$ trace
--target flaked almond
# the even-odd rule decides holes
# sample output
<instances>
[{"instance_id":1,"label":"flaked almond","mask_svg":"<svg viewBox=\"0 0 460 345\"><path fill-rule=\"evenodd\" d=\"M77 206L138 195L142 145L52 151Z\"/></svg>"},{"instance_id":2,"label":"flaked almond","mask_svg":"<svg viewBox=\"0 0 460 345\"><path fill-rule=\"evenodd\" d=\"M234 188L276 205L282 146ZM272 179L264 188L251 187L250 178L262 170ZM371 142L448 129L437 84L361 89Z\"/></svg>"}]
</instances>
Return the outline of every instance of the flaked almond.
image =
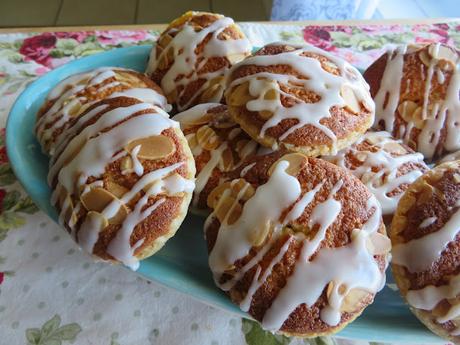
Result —
<instances>
[{"instance_id":1,"label":"flaked almond","mask_svg":"<svg viewBox=\"0 0 460 345\"><path fill-rule=\"evenodd\" d=\"M368 250L370 254L375 255L383 255L388 253L391 249L391 242L389 238L385 235L378 232L373 232L367 239L366 245Z\"/></svg>"},{"instance_id":2,"label":"flaked almond","mask_svg":"<svg viewBox=\"0 0 460 345\"><path fill-rule=\"evenodd\" d=\"M418 54L419 57L423 64L428 67L431 65L431 61L432 59L430 55L428 53L426 49L422 49Z\"/></svg>"},{"instance_id":3,"label":"flaked almond","mask_svg":"<svg viewBox=\"0 0 460 345\"><path fill-rule=\"evenodd\" d=\"M101 212L113 201L117 199L116 196L111 193L103 188L94 188L89 190L88 192L81 195L80 199L82 203L86 210L90 211L94 211Z\"/></svg>"},{"instance_id":4,"label":"flaked almond","mask_svg":"<svg viewBox=\"0 0 460 345\"><path fill-rule=\"evenodd\" d=\"M222 172L228 172L234 169L234 160L233 156L232 151L230 148L226 148L222 153L222 155L221 159L219 163L219 167Z\"/></svg>"},{"instance_id":5,"label":"flaked almond","mask_svg":"<svg viewBox=\"0 0 460 345\"><path fill-rule=\"evenodd\" d=\"M199 145L198 144L198 143L195 132L187 135L186 134L186 138L189 146L192 150Z\"/></svg>"},{"instance_id":6,"label":"flaked almond","mask_svg":"<svg viewBox=\"0 0 460 345\"><path fill-rule=\"evenodd\" d=\"M271 222L267 221L266 223L261 226L250 233L249 238L250 243L254 246L257 247L263 244L265 241L267 237L271 232L273 230L273 226Z\"/></svg>"},{"instance_id":7,"label":"flaked almond","mask_svg":"<svg viewBox=\"0 0 460 345\"><path fill-rule=\"evenodd\" d=\"M255 190L254 187L243 178L239 178L234 180L230 182L231 195L239 200L243 201L247 201L249 199L255 194Z\"/></svg>"},{"instance_id":8,"label":"flaked almond","mask_svg":"<svg viewBox=\"0 0 460 345\"><path fill-rule=\"evenodd\" d=\"M129 143L125 148L130 153L136 146L141 145L140 149L137 155L138 158L151 160L160 159L168 156L175 152L175 147L174 143L171 138L163 135L158 135L149 137L137 139Z\"/></svg>"},{"instance_id":9,"label":"flaked almond","mask_svg":"<svg viewBox=\"0 0 460 345\"><path fill-rule=\"evenodd\" d=\"M207 199L207 204L209 208L214 209L218 203L223 194L226 190L231 188L231 184L230 182L226 182L221 184L214 188L208 196Z\"/></svg>"},{"instance_id":10,"label":"flaked almond","mask_svg":"<svg viewBox=\"0 0 460 345\"><path fill-rule=\"evenodd\" d=\"M245 54L240 53L236 54L230 54L225 57L228 59L228 60L232 65L237 63L241 61L248 55Z\"/></svg>"},{"instance_id":11,"label":"flaked almond","mask_svg":"<svg viewBox=\"0 0 460 345\"><path fill-rule=\"evenodd\" d=\"M166 33L160 36L157 44L162 47L166 47L172 40L172 36Z\"/></svg>"},{"instance_id":12,"label":"flaked almond","mask_svg":"<svg viewBox=\"0 0 460 345\"><path fill-rule=\"evenodd\" d=\"M106 186L107 190L118 198L120 198L128 192L129 190L125 187L111 180L109 180L106 182Z\"/></svg>"},{"instance_id":13,"label":"flaked almond","mask_svg":"<svg viewBox=\"0 0 460 345\"><path fill-rule=\"evenodd\" d=\"M350 313L356 311L360 306L360 302L364 300L369 294L370 293L366 291L361 289L351 289L348 293L344 298L340 309L341 312L346 312Z\"/></svg>"},{"instance_id":14,"label":"flaked almond","mask_svg":"<svg viewBox=\"0 0 460 345\"><path fill-rule=\"evenodd\" d=\"M412 101L408 100L407 101L401 102L398 106L397 108L398 112L403 119L407 122L411 121L412 117L412 115L417 108L419 108L418 104Z\"/></svg>"},{"instance_id":15,"label":"flaked almond","mask_svg":"<svg viewBox=\"0 0 460 345\"><path fill-rule=\"evenodd\" d=\"M205 89L205 91L201 94L200 99L200 103L214 102L218 102L221 100L224 89L223 85L221 84L215 84Z\"/></svg>"},{"instance_id":16,"label":"flaked almond","mask_svg":"<svg viewBox=\"0 0 460 345\"><path fill-rule=\"evenodd\" d=\"M418 205L424 204L432 200L434 192L435 192L433 186L430 185L426 183L421 187L421 189L417 198L417 204L420 204Z\"/></svg>"},{"instance_id":17,"label":"flaked almond","mask_svg":"<svg viewBox=\"0 0 460 345\"><path fill-rule=\"evenodd\" d=\"M133 167L133 162L130 156L127 156L123 157L120 163L120 167L122 172L125 171L130 171Z\"/></svg>"},{"instance_id":18,"label":"flaked almond","mask_svg":"<svg viewBox=\"0 0 460 345\"><path fill-rule=\"evenodd\" d=\"M231 106L242 106L246 104L251 98L249 91L249 82L245 82L235 87L231 90L230 91L229 96L227 99L227 104Z\"/></svg>"},{"instance_id":19,"label":"flaked almond","mask_svg":"<svg viewBox=\"0 0 460 345\"><path fill-rule=\"evenodd\" d=\"M412 113L411 120L407 121L408 122L412 122L416 128L421 129L423 128L425 119L423 118L424 114L423 111L423 107L419 107Z\"/></svg>"},{"instance_id":20,"label":"flaked almond","mask_svg":"<svg viewBox=\"0 0 460 345\"><path fill-rule=\"evenodd\" d=\"M221 141L220 139L214 130L210 127L206 125L200 127L196 133L196 138L199 145L205 149L210 151L215 149L220 145Z\"/></svg>"},{"instance_id":21,"label":"flaked almond","mask_svg":"<svg viewBox=\"0 0 460 345\"><path fill-rule=\"evenodd\" d=\"M360 103L357 98L355 94L355 93L351 87L347 85L343 85L341 89L341 95L344 100L345 104L345 109L346 109L354 114L356 114L360 113L361 109Z\"/></svg>"},{"instance_id":22,"label":"flaked almond","mask_svg":"<svg viewBox=\"0 0 460 345\"><path fill-rule=\"evenodd\" d=\"M286 171L289 175L295 176L306 166L308 162L308 158L304 155L300 153L290 153L283 156L270 167L268 171L268 175L271 176L277 164L282 161L286 161L290 163Z\"/></svg>"},{"instance_id":23,"label":"flaked almond","mask_svg":"<svg viewBox=\"0 0 460 345\"><path fill-rule=\"evenodd\" d=\"M266 100L274 100L278 99L279 94L278 90L272 88L265 92L263 99L264 98Z\"/></svg>"},{"instance_id":24,"label":"flaked almond","mask_svg":"<svg viewBox=\"0 0 460 345\"><path fill-rule=\"evenodd\" d=\"M458 54L452 49L446 46L438 44L431 44L428 48L428 54L433 58L439 60L445 60L450 62L455 65L458 59Z\"/></svg>"},{"instance_id":25,"label":"flaked almond","mask_svg":"<svg viewBox=\"0 0 460 345\"><path fill-rule=\"evenodd\" d=\"M391 141L384 144L383 147L386 151L391 153L400 155L402 154L406 154L407 152L407 151L402 145L395 141Z\"/></svg>"},{"instance_id":26,"label":"flaked almond","mask_svg":"<svg viewBox=\"0 0 460 345\"><path fill-rule=\"evenodd\" d=\"M218 219L221 223L225 223L229 225L233 224L237 221L240 216L242 212L242 207L239 203L234 197L230 196L223 196L219 201L219 202L214 210L214 214Z\"/></svg>"},{"instance_id":27,"label":"flaked almond","mask_svg":"<svg viewBox=\"0 0 460 345\"><path fill-rule=\"evenodd\" d=\"M98 188L94 188L80 197L80 200L87 211L95 211L101 213L108 205L114 201L117 201L120 206L116 215L108 221L113 224L117 224L123 221L126 216L129 212L126 206L114 195L108 191L102 188Z\"/></svg>"},{"instance_id":28,"label":"flaked almond","mask_svg":"<svg viewBox=\"0 0 460 345\"><path fill-rule=\"evenodd\" d=\"M358 151L355 155L355 158L361 162L364 162L367 158L368 155L366 153Z\"/></svg>"},{"instance_id":29,"label":"flaked almond","mask_svg":"<svg viewBox=\"0 0 460 345\"><path fill-rule=\"evenodd\" d=\"M273 112L266 110L261 110L263 111L259 111L259 114L262 119L267 120L271 118L273 116Z\"/></svg>"}]
</instances>

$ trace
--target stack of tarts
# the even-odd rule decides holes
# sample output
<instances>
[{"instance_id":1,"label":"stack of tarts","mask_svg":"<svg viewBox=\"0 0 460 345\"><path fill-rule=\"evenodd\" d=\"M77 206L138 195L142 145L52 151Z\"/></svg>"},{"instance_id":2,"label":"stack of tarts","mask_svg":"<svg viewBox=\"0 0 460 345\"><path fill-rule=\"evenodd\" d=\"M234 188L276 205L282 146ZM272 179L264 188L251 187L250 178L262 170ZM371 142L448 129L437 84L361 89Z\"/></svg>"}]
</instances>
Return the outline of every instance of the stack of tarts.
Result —
<instances>
[{"instance_id":1,"label":"stack of tarts","mask_svg":"<svg viewBox=\"0 0 460 345\"><path fill-rule=\"evenodd\" d=\"M460 332L457 277L460 266L456 256L457 212L460 205L460 170L458 161L460 146L460 122L458 52L453 48L439 44L394 48L370 66L363 76L351 64L313 46L272 42L253 53L249 41L231 18L211 13L188 12L168 25L151 52L146 74L119 68L102 68L67 78L52 90L38 115L36 132L43 149L50 157L49 183L53 190L52 201L60 213L59 220L81 247L98 258L137 268L140 260L154 254L178 229L188 210L208 217L203 225L211 269L216 285L226 292L234 303L261 323L264 328L281 334L309 337L335 333L359 316L385 284L385 273L392 250L394 275L401 291L418 316L437 334L454 339ZM427 164L441 160L447 162L430 171ZM385 225L391 225L388 238Z\"/></svg>"}]
</instances>

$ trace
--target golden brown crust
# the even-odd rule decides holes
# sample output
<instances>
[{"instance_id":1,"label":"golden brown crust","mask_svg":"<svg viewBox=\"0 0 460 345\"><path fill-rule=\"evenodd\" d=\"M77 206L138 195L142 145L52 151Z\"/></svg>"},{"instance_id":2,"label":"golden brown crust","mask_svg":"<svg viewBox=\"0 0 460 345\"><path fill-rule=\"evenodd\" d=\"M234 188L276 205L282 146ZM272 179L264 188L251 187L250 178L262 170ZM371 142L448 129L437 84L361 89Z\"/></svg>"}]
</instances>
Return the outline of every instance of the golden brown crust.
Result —
<instances>
[{"instance_id":1,"label":"golden brown crust","mask_svg":"<svg viewBox=\"0 0 460 345\"><path fill-rule=\"evenodd\" d=\"M307 238L313 238L318 230L316 226L312 228L308 226L310 217L316 205L326 200L333 187L339 180L343 180L343 185L333 198L342 203L342 210L332 225L328 228L326 235L319 248L335 248L350 244L352 229L361 228L373 212L367 212L367 201L371 196L365 186L354 176L330 163L320 159L310 158L305 157L305 162L295 175L300 183L303 191L307 192L320 183L324 183L312 202L305 209L300 217L284 226L277 238L270 232L261 245L252 247L248 255L234 263L234 268L223 274L219 283L224 283L230 279L261 250L263 246L273 241L270 248L257 265L246 272L228 292L234 303L240 304L246 296L256 274L257 266L261 267L261 275L266 270L274 257L278 255L282 246L289 240L291 241L287 250L281 260L277 262L266 280L255 293L250 305L249 314L257 320L261 321L295 269L302 245L302 238L295 235L302 232ZM320 312L328 303L326 287L317 301L309 308L303 303L293 311L280 329L278 333L306 337L311 337L330 334L338 331L359 316L365 307L373 301L374 295L369 293L355 302L351 311L342 313L340 323L335 326L330 326L321 319ZM270 168L281 158L286 156L286 152L276 152L268 155L253 157L244 162L246 166L255 163L244 175L244 181L252 186L255 190L260 186L268 181ZM209 253L213 250L221 223L217 213L205 229ZM383 275L386 265L386 255L375 255L374 257ZM379 229L380 233L385 234L385 227L381 220ZM242 167L233 172L235 178L239 178ZM285 216L292 208L294 204L281 213ZM318 252L312 255L310 260L314 260ZM304 286L308 290L308 281Z\"/></svg>"},{"instance_id":2,"label":"golden brown crust","mask_svg":"<svg viewBox=\"0 0 460 345\"><path fill-rule=\"evenodd\" d=\"M460 161L455 161L442 164L426 173L408 188L400 201L391 226L390 236L393 246L398 245L433 234L441 230L458 209L457 201L460 197ZM448 284L451 278L460 273L460 242L457 235L456 239L450 242L436 261L432 263L430 267L420 272L411 272L404 266L393 262L392 267L393 275L402 295L406 297L409 290L419 290L431 285L437 287ZM436 317L443 316L451 306L458 303L457 299L450 300L442 299L433 310L424 310L412 307L411 309L420 320L435 333L448 339L458 342L458 337L454 338L449 334L457 327L452 321L441 323L437 321ZM435 217L435 221L428 226L420 227L421 223L431 217Z\"/></svg>"},{"instance_id":3,"label":"golden brown crust","mask_svg":"<svg viewBox=\"0 0 460 345\"><path fill-rule=\"evenodd\" d=\"M226 99L232 118L255 140L266 147L275 147L279 145L287 149L301 152L310 156L316 156L333 152L333 140L321 128L308 124L296 130L281 140L281 136L292 127L299 123L299 119L284 119L276 125L267 129L264 136L260 136L262 127L268 119L259 112L249 111L246 107L247 101L252 100L251 95L247 91L241 98L239 94L235 103L234 99L238 86L226 90ZM357 114L344 107L334 106L330 108L330 117L321 119L320 124L331 130L336 137L336 148L340 149L347 146L356 141L360 134L364 133L371 125L373 120L373 113L360 103L360 110ZM291 75L301 79L309 79L303 76L290 65L279 64L267 65L269 66L245 65L234 67L229 77L228 86L233 81L263 72L268 72L283 75ZM315 103L320 100L321 96L306 88L293 87L280 83L280 88L285 94L280 95L281 104L288 108L298 102ZM304 53L300 57L314 58L320 61L322 69L331 74L339 75L339 71L327 57L318 54ZM253 55L275 55L293 50L293 46L287 45L267 45Z\"/></svg>"},{"instance_id":4,"label":"golden brown crust","mask_svg":"<svg viewBox=\"0 0 460 345\"><path fill-rule=\"evenodd\" d=\"M218 102L222 100L223 88L223 77L226 70L231 67L233 63L244 58L244 56L251 54L249 50L237 56L229 52L230 55L215 56L206 59L204 55L204 51L214 32L210 32L195 48L194 53L197 57L196 61L194 65L190 61L190 67L191 75L196 71L198 77L184 84L180 81L190 77L182 74L178 75L174 80L178 82L175 89L167 93L167 97L169 102L176 104L179 110L184 110L197 104L211 102ZM218 20L224 18L222 15L213 13L189 11L184 14L170 23L166 30L162 32L157 41L151 59L155 59L155 69L147 71L151 76L152 80L161 85L163 78L168 72L173 67L177 52L169 45L185 27L192 27L194 31L198 33L202 30L209 27ZM231 24L221 31L216 37L221 41L245 39L245 35L236 24ZM211 81L207 79L206 74L217 73Z\"/></svg>"},{"instance_id":5,"label":"golden brown crust","mask_svg":"<svg viewBox=\"0 0 460 345\"><path fill-rule=\"evenodd\" d=\"M423 128L427 125L427 120L423 119L423 113L424 101L427 106L427 119L431 118L431 110L435 103L441 104L447 98L447 90L455 70L456 62L449 59L439 58L433 65L435 71L432 76L428 77L430 63L433 59L429 52L434 48L435 44L418 45L420 46L409 46L403 57L403 66L402 75L394 76L400 79L400 91L398 104L395 114L393 130L391 134L397 138L403 139L408 146L416 151L420 151L419 138ZM363 75L370 87L370 91L373 98L377 95L384 75L389 53L385 53L367 68ZM435 147L433 157L426 157L430 160L437 160L449 152L444 146L446 139L446 123L443 123L444 128L440 131L438 142L433 144ZM460 52L454 48L441 43L440 50L446 48L458 59ZM383 118L372 126L378 130L386 130ZM406 128L411 128L411 133L406 133ZM426 92L427 85L430 91ZM398 83L399 79L393 82ZM389 102L387 97L385 102Z\"/></svg>"},{"instance_id":6,"label":"golden brown crust","mask_svg":"<svg viewBox=\"0 0 460 345\"><path fill-rule=\"evenodd\" d=\"M142 176L137 175L134 171L125 173L122 165L126 156L119 158L107 165L103 174L99 176L88 176L86 184L102 180L102 187L120 198L117 191L123 190L122 194L132 189L141 177L151 172L182 162L184 163L173 171L187 180L193 181L195 170L193 158L183 134L179 128L170 127L162 131L160 135L170 139L174 146L174 151L169 155L156 159L148 159L138 158L144 169ZM161 193L150 196L141 210L145 210L161 199L165 200L148 216L135 226L129 240L131 247L143 238L143 243L136 249L134 254L139 260L150 256L160 249L167 239L174 235L185 216L191 197L191 193L184 192L172 195ZM94 104L85 111L82 116L102 105L107 106L95 116L82 125L79 131L75 131L73 136L69 137L69 142L78 135L87 127L94 123L101 117L111 110L131 106L141 102L133 98L123 97L117 97L100 101ZM93 253L97 257L115 262L113 257L107 253L108 246L122 227L122 222L119 221L113 224L109 223L99 234L98 239L94 246ZM97 136L137 116L148 114L152 116L162 116L153 107L137 112L110 127L104 128ZM89 210L82 205L77 214L76 229L75 234L77 238ZM125 205L129 214L141 198L145 195L145 191L141 190ZM82 200L84 192L80 191L70 197L74 206ZM68 218L64 220L67 231L72 232ZM52 163L58 159L63 152L58 152ZM57 184L57 178L51 183L54 189ZM59 212L61 211L62 201L57 206Z\"/></svg>"}]
</instances>

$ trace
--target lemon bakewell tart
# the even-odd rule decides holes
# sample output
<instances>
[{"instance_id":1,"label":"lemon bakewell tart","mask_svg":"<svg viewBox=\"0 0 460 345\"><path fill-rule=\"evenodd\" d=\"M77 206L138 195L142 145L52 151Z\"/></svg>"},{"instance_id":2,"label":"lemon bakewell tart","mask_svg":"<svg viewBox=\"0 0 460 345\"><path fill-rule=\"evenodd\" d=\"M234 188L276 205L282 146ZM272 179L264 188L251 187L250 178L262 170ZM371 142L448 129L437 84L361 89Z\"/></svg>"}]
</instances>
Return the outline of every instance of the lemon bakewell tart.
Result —
<instances>
[{"instance_id":1,"label":"lemon bakewell tart","mask_svg":"<svg viewBox=\"0 0 460 345\"><path fill-rule=\"evenodd\" d=\"M459 53L455 48L439 43L434 44L401 46L390 50L379 58L365 71L364 76L370 86L371 93L375 101L376 111L375 129L387 131L416 151L422 153L428 162L435 161L447 154L460 149L460 105L459 94L460 90Z\"/></svg>"},{"instance_id":2,"label":"lemon bakewell tart","mask_svg":"<svg viewBox=\"0 0 460 345\"><path fill-rule=\"evenodd\" d=\"M460 304L459 300L460 288L459 272L460 268L460 242L458 236L460 225L460 160L442 164L420 177L406 191L400 201L392 222L390 234L393 247L392 254L392 267L393 275L402 295L416 316L432 331L442 337L448 339L456 344L460 342Z\"/></svg>"},{"instance_id":3,"label":"lemon bakewell tart","mask_svg":"<svg viewBox=\"0 0 460 345\"><path fill-rule=\"evenodd\" d=\"M248 169L242 167L234 172L234 179L221 185L212 191L208 199L213 211L206 221L205 230L209 253L209 264L217 285L227 292L233 302L261 323L263 328L282 334L309 337L335 333L359 316L366 306L372 303L374 296L384 285L390 242L386 235L380 207L377 200L357 178L348 172L326 161L296 153L276 152L247 159Z\"/></svg>"},{"instance_id":4,"label":"lemon bakewell tart","mask_svg":"<svg viewBox=\"0 0 460 345\"><path fill-rule=\"evenodd\" d=\"M301 152L309 156L316 156L334 153L338 150L354 143L374 122L374 103L369 93L368 86L357 69L341 59L332 55L325 51L309 45L296 45L285 43L272 43L262 48L254 54L232 67L229 73L225 95L230 114L234 120L256 141L275 150L279 148Z\"/></svg>"},{"instance_id":5,"label":"lemon bakewell tart","mask_svg":"<svg viewBox=\"0 0 460 345\"><path fill-rule=\"evenodd\" d=\"M225 74L231 66L251 53L252 47L249 41L244 34L231 18L212 13L190 11L171 22L167 28L159 37L151 52L146 73L163 89L169 102L175 105L177 110L181 111L200 103L218 102L222 100L224 88L224 78Z\"/></svg>"}]
</instances>

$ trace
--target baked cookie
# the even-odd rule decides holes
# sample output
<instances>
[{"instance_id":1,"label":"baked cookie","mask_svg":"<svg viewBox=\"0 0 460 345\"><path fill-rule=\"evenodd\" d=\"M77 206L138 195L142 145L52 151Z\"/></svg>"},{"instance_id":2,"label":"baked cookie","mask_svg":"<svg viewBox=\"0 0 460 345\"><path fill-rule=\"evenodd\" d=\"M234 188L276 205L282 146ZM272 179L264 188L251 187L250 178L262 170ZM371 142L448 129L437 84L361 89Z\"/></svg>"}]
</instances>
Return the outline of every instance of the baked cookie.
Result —
<instances>
[{"instance_id":1,"label":"baked cookie","mask_svg":"<svg viewBox=\"0 0 460 345\"><path fill-rule=\"evenodd\" d=\"M87 109L93 102L101 100L112 95L116 96L122 93L140 98L144 101L160 107L167 111L171 110L160 88L145 75L132 70L113 67L103 67L91 71L73 75L63 80L55 86L47 96L43 105L38 112L35 132L44 153L52 155L59 141L66 136L65 132L70 122Z\"/></svg>"},{"instance_id":2,"label":"baked cookie","mask_svg":"<svg viewBox=\"0 0 460 345\"><path fill-rule=\"evenodd\" d=\"M364 76L371 88L371 93L376 103L376 118L374 126L377 130L386 130L416 151L421 152L428 161L436 160L446 154L460 149L460 107L459 94L460 90L459 53L455 48L439 43L435 43L427 45L401 46L395 49L391 49L377 60L365 71Z\"/></svg>"},{"instance_id":3,"label":"baked cookie","mask_svg":"<svg viewBox=\"0 0 460 345\"><path fill-rule=\"evenodd\" d=\"M288 335L311 337L337 332L360 315L364 308L372 302L375 295L384 285L390 242L386 235L379 204L375 198L359 180L347 171L321 159L309 158L302 154L277 152L248 159L254 164L236 179L219 186L211 192L208 201L213 211L204 225L209 254L209 262L216 284L229 294L233 302L260 322L265 329Z\"/></svg>"},{"instance_id":4,"label":"baked cookie","mask_svg":"<svg viewBox=\"0 0 460 345\"><path fill-rule=\"evenodd\" d=\"M367 132L353 145L340 151L336 156L323 156L322 158L350 171L365 184L378 200L382 208L382 213L390 220L396 209L399 200L404 192L409 186L413 182L425 172L429 169L423 160L423 155L415 152L399 140L394 139L388 132L383 131L379 132Z\"/></svg>"},{"instance_id":5,"label":"baked cookie","mask_svg":"<svg viewBox=\"0 0 460 345\"><path fill-rule=\"evenodd\" d=\"M250 43L241 30L232 19L218 14L190 11L173 21L159 37L151 52L146 74L151 75L152 79L161 86L170 102L175 104L180 112L196 104L221 101L224 88L224 75L231 66L251 53L252 48Z\"/></svg>"},{"instance_id":6,"label":"baked cookie","mask_svg":"<svg viewBox=\"0 0 460 345\"><path fill-rule=\"evenodd\" d=\"M176 232L187 212L194 186L195 167L192 154L178 123L168 118L168 114L159 108L132 97L122 96L103 100L90 105L66 131L66 141L59 146L51 159L48 181L53 190L52 203L57 207L60 222L84 250L101 259L125 264L133 269L137 269L140 260L154 254Z\"/></svg>"},{"instance_id":7,"label":"baked cookie","mask_svg":"<svg viewBox=\"0 0 460 345\"><path fill-rule=\"evenodd\" d=\"M253 138L261 144L274 149L283 148L293 151L299 151L309 156L316 156L333 153L353 143L370 127L374 120L374 105L368 90L368 86L358 71L348 63L318 48L308 45L296 45L284 43L272 43L262 48L252 56L235 65L230 71L225 95L231 117Z\"/></svg>"},{"instance_id":8,"label":"baked cookie","mask_svg":"<svg viewBox=\"0 0 460 345\"><path fill-rule=\"evenodd\" d=\"M220 184L228 180L231 172L240 166L244 160L256 154L259 146L257 142L253 141L230 117L226 105L211 103L197 105L176 115L173 119L179 122L188 142L195 160L196 168L196 186L192 203L192 210L202 213L208 211L207 200L209 193Z\"/></svg>"},{"instance_id":9,"label":"baked cookie","mask_svg":"<svg viewBox=\"0 0 460 345\"><path fill-rule=\"evenodd\" d=\"M415 315L433 332L455 343L460 343L460 316L459 312L460 302L460 241L458 235L460 228L460 161L455 161L442 164L425 174L409 187L401 199L393 219L391 227L392 255L392 267L393 275L402 295L410 306Z\"/></svg>"}]
</instances>

